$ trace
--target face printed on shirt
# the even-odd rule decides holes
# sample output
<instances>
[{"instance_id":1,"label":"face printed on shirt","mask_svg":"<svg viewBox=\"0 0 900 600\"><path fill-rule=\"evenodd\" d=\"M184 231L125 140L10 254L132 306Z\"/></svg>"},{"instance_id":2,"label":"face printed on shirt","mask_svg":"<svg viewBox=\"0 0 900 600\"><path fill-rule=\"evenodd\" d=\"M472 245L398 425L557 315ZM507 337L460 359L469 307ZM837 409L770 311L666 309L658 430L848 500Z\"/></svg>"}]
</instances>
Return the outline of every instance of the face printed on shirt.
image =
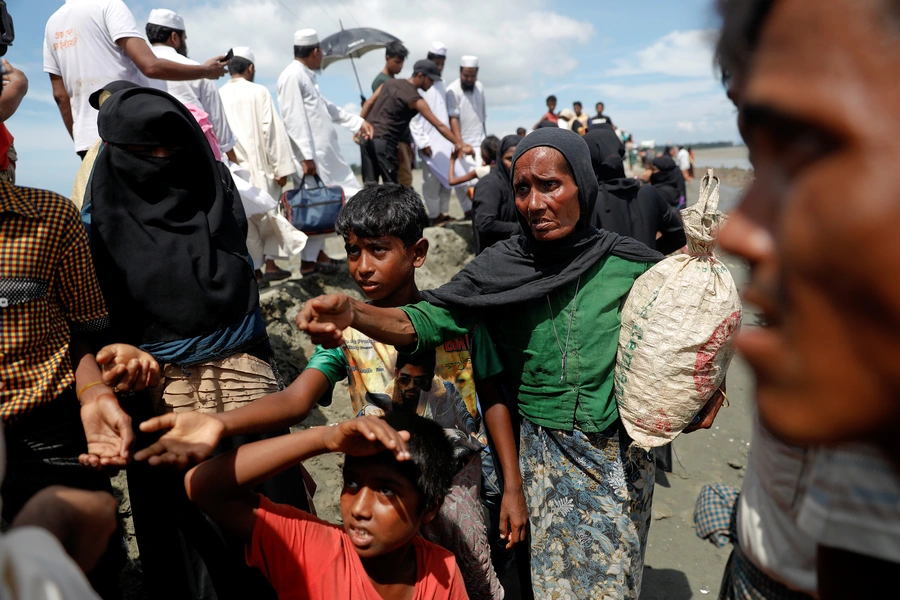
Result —
<instances>
[{"instance_id":1,"label":"face printed on shirt","mask_svg":"<svg viewBox=\"0 0 900 600\"><path fill-rule=\"evenodd\" d=\"M419 493L415 485L396 468L376 457L347 457L343 471L344 482L340 502L344 528L361 559L379 557L405 548L418 532L421 525L432 520L436 511L420 514Z\"/></svg>"},{"instance_id":2,"label":"face printed on shirt","mask_svg":"<svg viewBox=\"0 0 900 600\"><path fill-rule=\"evenodd\" d=\"M429 369L428 366L408 364L399 369L395 369L395 377L396 385L400 393L399 396L403 403L403 408L415 411L422 393L431 389L434 376L434 371L433 367Z\"/></svg>"},{"instance_id":3,"label":"face printed on shirt","mask_svg":"<svg viewBox=\"0 0 900 600\"><path fill-rule=\"evenodd\" d=\"M753 273L744 298L762 310L767 327L744 327L736 344L756 372L758 409L766 425L779 436L801 444L826 444L855 439L889 439L895 446L900 416L900 287L896 274L900 265L900 169L900 87L900 53L896 15L888 12L889 3L872 0L826 0L812 5L802 0L783 0L773 4L747 70L732 95L739 106L739 125L755 170L755 180L738 209L730 217L718 239L723 249L748 259ZM821 32L829 32L828 44L822 44Z\"/></svg>"}]
</instances>

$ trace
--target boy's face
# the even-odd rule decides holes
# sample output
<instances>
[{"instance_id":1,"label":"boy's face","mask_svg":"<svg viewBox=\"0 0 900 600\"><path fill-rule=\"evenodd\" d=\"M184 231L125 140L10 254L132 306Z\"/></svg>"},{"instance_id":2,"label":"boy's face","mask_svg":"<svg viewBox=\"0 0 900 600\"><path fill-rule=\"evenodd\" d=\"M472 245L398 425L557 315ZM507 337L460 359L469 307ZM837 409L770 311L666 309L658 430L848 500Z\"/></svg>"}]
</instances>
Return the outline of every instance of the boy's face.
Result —
<instances>
[{"instance_id":1,"label":"boy's face","mask_svg":"<svg viewBox=\"0 0 900 600\"><path fill-rule=\"evenodd\" d=\"M406 364L401 369L395 370L396 384L401 394L401 398L407 407L415 410L417 406L422 392L431 389L432 380L434 376L434 372L429 372L423 367L418 365Z\"/></svg>"},{"instance_id":2,"label":"boy's face","mask_svg":"<svg viewBox=\"0 0 900 600\"><path fill-rule=\"evenodd\" d=\"M551 112L555 111L557 105L557 101L555 100L547 100L546 105L547 103L548 110Z\"/></svg>"},{"instance_id":3,"label":"boy's face","mask_svg":"<svg viewBox=\"0 0 900 600\"><path fill-rule=\"evenodd\" d=\"M429 242L423 238L408 248L405 248L402 240L394 235L375 238L362 238L351 232L345 241L349 271L354 280L369 300L378 301L387 299L414 280L415 269L423 266Z\"/></svg>"},{"instance_id":4,"label":"boy's face","mask_svg":"<svg viewBox=\"0 0 900 600\"><path fill-rule=\"evenodd\" d=\"M895 439L900 417L900 346L897 335L900 326L900 253L898 249L900 170L900 118L896 109L900 104L900 54L885 3L874 0L828 0L812 5L802 0L783 0L774 4L763 29L752 64L734 98L740 103L739 123L755 169L755 182L718 237L723 250L748 258L753 272L744 297L762 309L767 328L744 328L737 345L756 372L759 411L767 425L782 437L803 444L824 444L859 438ZM823 45L817 32L828 31L830 43Z\"/></svg>"},{"instance_id":5,"label":"boy's face","mask_svg":"<svg viewBox=\"0 0 900 600\"><path fill-rule=\"evenodd\" d=\"M347 457L343 472L344 482L340 502L344 528L361 559L378 557L404 548L418 532L421 525L433 519L436 511L425 513L420 510L419 493L415 485L396 468L369 458Z\"/></svg>"},{"instance_id":6,"label":"boy's face","mask_svg":"<svg viewBox=\"0 0 900 600\"><path fill-rule=\"evenodd\" d=\"M388 72L393 75L397 75L402 71L404 64L404 59L397 57L390 57L386 59L386 65Z\"/></svg>"}]
</instances>

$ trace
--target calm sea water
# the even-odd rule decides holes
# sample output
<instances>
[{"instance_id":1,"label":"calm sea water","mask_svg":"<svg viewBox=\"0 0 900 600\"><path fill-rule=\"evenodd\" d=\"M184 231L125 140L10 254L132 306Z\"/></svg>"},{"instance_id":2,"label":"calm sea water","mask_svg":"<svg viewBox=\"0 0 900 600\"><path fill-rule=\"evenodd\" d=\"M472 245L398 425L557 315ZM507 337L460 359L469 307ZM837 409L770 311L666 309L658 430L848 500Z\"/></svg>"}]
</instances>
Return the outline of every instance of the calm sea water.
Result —
<instances>
[{"instance_id":1,"label":"calm sea water","mask_svg":"<svg viewBox=\"0 0 900 600\"><path fill-rule=\"evenodd\" d=\"M731 147L710 149L695 150L695 157L694 166L704 168L710 167L715 168L736 168L748 170L752 168L748 155L748 150L746 146Z\"/></svg>"}]
</instances>

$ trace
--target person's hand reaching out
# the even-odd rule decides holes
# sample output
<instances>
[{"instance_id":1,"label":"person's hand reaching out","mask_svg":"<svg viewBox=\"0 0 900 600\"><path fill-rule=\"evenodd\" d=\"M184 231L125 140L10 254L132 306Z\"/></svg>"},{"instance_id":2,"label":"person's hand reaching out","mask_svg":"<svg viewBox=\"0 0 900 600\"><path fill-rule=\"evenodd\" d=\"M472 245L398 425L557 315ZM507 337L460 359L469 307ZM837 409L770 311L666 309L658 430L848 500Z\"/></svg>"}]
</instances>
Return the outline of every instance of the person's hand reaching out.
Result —
<instances>
[{"instance_id":1,"label":"person's hand reaching out","mask_svg":"<svg viewBox=\"0 0 900 600\"><path fill-rule=\"evenodd\" d=\"M314 344L320 344L327 348L339 347L342 342L342 330L352 326L353 320L353 308L349 298L341 293L314 298L306 302L296 318L296 324L303 331L309 335Z\"/></svg>"},{"instance_id":2,"label":"person's hand reaching out","mask_svg":"<svg viewBox=\"0 0 900 600\"><path fill-rule=\"evenodd\" d=\"M135 453L134 457L136 461L146 461L152 466L166 466L181 470L205 460L212 452L221 440L224 433L224 424L213 416L195 412L167 413L140 423L140 431L150 433L168 429L166 433L153 444Z\"/></svg>"},{"instance_id":3,"label":"person's hand reaching out","mask_svg":"<svg viewBox=\"0 0 900 600\"><path fill-rule=\"evenodd\" d=\"M140 391L159 384L160 376L160 368L153 356L133 346L126 344L112 344L104 347L96 355L96 360L102 369L102 380L104 384L114 388L117 392L132 391Z\"/></svg>"},{"instance_id":4,"label":"person's hand reaching out","mask_svg":"<svg viewBox=\"0 0 900 600\"><path fill-rule=\"evenodd\" d=\"M130 417L120 406L116 397L106 388L98 386L88 390L82 397L81 418L87 442L87 453L79 456L79 462L83 465L96 468L109 467L125 467L130 459L130 447L134 439Z\"/></svg>"}]
</instances>

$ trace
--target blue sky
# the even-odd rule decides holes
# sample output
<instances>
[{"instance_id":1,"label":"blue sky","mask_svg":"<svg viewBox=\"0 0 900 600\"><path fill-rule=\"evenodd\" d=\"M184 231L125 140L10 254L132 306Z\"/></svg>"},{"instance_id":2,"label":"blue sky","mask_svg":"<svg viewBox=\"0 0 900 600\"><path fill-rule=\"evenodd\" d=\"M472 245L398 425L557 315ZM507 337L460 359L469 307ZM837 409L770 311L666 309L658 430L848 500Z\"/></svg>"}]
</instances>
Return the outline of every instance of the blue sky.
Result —
<instances>
[{"instance_id":1,"label":"blue sky","mask_svg":"<svg viewBox=\"0 0 900 600\"><path fill-rule=\"evenodd\" d=\"M445 74L450 81L462 54L476 54L482 63L479 76L486 88L489 132L500 136L513 132L517 126L531 127L545 110L544 99L550 92L558 96L560 109L579 99L590 113L596 101L603 101L616 124L634 133L636 139L654 139L659 142L739 141L733 110L715 76L711 62L711 45L717 23L712 0L647 0L636 2L519 0L514 3L473 0L426 2L415 0L169 0L162 2L125 0L142 27L152 7L168 7L184 15L191 57L200 61L239 45L250 45L257 56L258 81L273 90L278 75L291 59L292 31L304 27L316 28L322 37L339 29L339 18L345 27L374 26L400 37L411 51L405 76L415 59L423 58L430 42L440 40L450 48ZM19 184L50 189L68 195L79 162L51 95L48 76L42 72L42 46L45 23L63 0L13 0L7 4L15 22L17 39L5 58L29 75L30 91L18 112L7 124L16 139ZM337 104L358 112L359 95L351 66L346 60L329 67L319 78L321 93ZM375 51L356 62L365 91L383 64L383 53ZM347 133L338 126L342 147L348 162L358 162L358 150Z\"/></svg>"}]
</instances>

